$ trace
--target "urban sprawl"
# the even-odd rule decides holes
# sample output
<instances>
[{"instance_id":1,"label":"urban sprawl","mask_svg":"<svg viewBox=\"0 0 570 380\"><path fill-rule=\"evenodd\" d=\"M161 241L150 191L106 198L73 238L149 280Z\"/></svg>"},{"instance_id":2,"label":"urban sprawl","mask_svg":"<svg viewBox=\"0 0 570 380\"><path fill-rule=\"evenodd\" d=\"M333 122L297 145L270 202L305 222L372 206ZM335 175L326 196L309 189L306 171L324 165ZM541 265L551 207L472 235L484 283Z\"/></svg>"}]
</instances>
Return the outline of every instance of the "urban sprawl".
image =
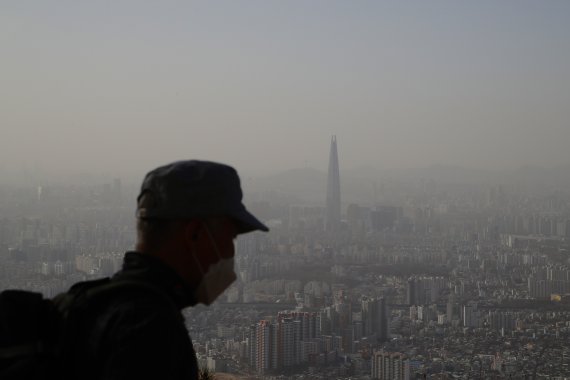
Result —
<instances>
[{"instance_id":1,"label":"urban sprawl","mask_svg":"<svg viewBox=\"0 0 570 380\"><path fill-rule=\"evenodd\" d=\"M509 185L453 186L422 179L409 186L387 183L384 201L356 203L344 196L341 204L336 138L332 140L328 179L320 203L294 199L275 192L252 191L246 195L248 207L271 227L271 232L246 235L236 240L236 281L212 307L199 306L185 310L186 321L201 365L226 378L258 379L570 379L570 243L570 197L557 189L535 193ZM134 208L136 188L123 188L119 179L103 185L0 185L0 289L17 288L35 290L50 298L68 289L75 282L111 275L120 269L124 252L134 247Z\"/></svg>"}]
</instances>

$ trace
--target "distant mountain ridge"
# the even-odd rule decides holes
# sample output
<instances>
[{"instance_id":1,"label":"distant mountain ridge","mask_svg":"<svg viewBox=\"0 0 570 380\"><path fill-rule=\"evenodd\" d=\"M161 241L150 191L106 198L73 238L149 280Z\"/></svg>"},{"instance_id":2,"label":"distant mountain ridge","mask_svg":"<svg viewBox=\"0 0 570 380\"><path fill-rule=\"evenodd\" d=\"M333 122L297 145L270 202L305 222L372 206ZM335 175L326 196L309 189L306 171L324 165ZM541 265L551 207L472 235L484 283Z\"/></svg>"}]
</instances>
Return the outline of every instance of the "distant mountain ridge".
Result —
<instances>
[{"instance_id":1,"label":"distant mountain ridge","mask_svg":"<svg viewBox=\"0 0 570 380\"><path fill-rule=\"evenodd\" d=\"M395 183L413 185L425 181L432 181L440 185L464 185L491 186L503 185L508 186L521 186L532 189L544 188L570 190L570 165L551 168L545 168L525 166L514 170L508 170L496 171L448 165L433 165L422 168L400 169L383 169L372 166L365 166L349 169L341 169L340 175L341 183L341 190L344 202L350 198L356 201L364 200L369 201L375 198L374 192L378 192L378 187L388 183ZM247 179L245 187L258 192L276 192L293 195L309 202L323 202L325 198L327 175L326 171L310 168L298 168L284 171L267 176Z\"/></svg>"}]
</instances>

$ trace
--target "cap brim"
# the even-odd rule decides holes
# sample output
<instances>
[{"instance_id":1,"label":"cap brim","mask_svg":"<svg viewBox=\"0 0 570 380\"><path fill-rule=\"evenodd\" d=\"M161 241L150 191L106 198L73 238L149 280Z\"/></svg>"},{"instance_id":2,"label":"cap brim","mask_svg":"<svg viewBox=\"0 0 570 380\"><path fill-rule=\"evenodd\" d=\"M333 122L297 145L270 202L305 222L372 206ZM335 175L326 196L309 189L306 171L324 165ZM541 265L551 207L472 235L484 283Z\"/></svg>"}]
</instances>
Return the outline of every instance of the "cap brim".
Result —
<instances>
[{"instance_id":1,"label":"cap brim","mask_svg":"<svg viewBox=\"0 0 570 380\"><path fill-rule=\"evenodd\" d=\"M238 233L241 234L251 232L257 230L268 232L270 229L261 222L254 216L245 209L235 212L230 215L238 224Z\"/></svg>"}]
</instances>

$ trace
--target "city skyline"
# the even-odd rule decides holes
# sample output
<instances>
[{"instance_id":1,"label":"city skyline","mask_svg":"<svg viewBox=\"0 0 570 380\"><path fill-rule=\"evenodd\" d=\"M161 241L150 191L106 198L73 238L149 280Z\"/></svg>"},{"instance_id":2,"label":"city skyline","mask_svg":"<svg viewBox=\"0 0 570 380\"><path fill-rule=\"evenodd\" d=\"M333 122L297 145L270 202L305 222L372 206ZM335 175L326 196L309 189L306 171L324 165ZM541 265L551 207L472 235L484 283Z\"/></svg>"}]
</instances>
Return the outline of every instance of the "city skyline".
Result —
<instances>
[{"instance_id":1,"label":"city skyline","mask_svg":"<svg viewBox=\"0 0 570 380\"><path fill-rule=\"evenodd\" d=\"M289 376L293 379L420 379L427 375L472 379L570 375L567 367L570 312L570 194L558 191L543 191L531 195L519 187L487 186L458 187L452 184L418 181L414 187L386 183L396 191L381 190L379 203L369 204L349 199L350 205L342 209L340 227L333 237L326 230L326 209L324 201L319 206L280 196L252 200L248 208L271 226L271 233L240 236L236 241L235 269L238 280L209 308L188 308L184 313L201 366L237 378L269 379L273 376ZM123 253L132 248L136 237L133 195L118 181L93 186L35 187L0 187L0 289L16 288L32 290L52 298L76 282L110 276L120 269ZM319 187L322 201L326 196L326 186Z\"/></svg>"}]
</instances>

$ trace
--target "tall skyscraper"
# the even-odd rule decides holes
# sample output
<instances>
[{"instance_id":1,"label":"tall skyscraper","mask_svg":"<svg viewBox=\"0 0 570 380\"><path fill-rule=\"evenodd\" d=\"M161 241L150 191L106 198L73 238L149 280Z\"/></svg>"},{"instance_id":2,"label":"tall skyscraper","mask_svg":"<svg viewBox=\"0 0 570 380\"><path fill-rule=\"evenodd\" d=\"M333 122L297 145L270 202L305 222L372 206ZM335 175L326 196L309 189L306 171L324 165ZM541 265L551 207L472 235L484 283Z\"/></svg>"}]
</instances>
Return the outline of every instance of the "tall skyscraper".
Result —
<instances>
[{"instance_id":1,"label":"tall skyscraper","mask_svg":"<svg viewBox=\"0 0 570 380\"><path fill-rule=\"evenodd\" d=\"M337 142L336 136L333 135L331 141L328 172L327 191L326 216L326 230L333 232L338 230L340 223L341 216L340 213L341 202L340 193L340 180L338 159Z\"/></svg>"}]
</instances>

